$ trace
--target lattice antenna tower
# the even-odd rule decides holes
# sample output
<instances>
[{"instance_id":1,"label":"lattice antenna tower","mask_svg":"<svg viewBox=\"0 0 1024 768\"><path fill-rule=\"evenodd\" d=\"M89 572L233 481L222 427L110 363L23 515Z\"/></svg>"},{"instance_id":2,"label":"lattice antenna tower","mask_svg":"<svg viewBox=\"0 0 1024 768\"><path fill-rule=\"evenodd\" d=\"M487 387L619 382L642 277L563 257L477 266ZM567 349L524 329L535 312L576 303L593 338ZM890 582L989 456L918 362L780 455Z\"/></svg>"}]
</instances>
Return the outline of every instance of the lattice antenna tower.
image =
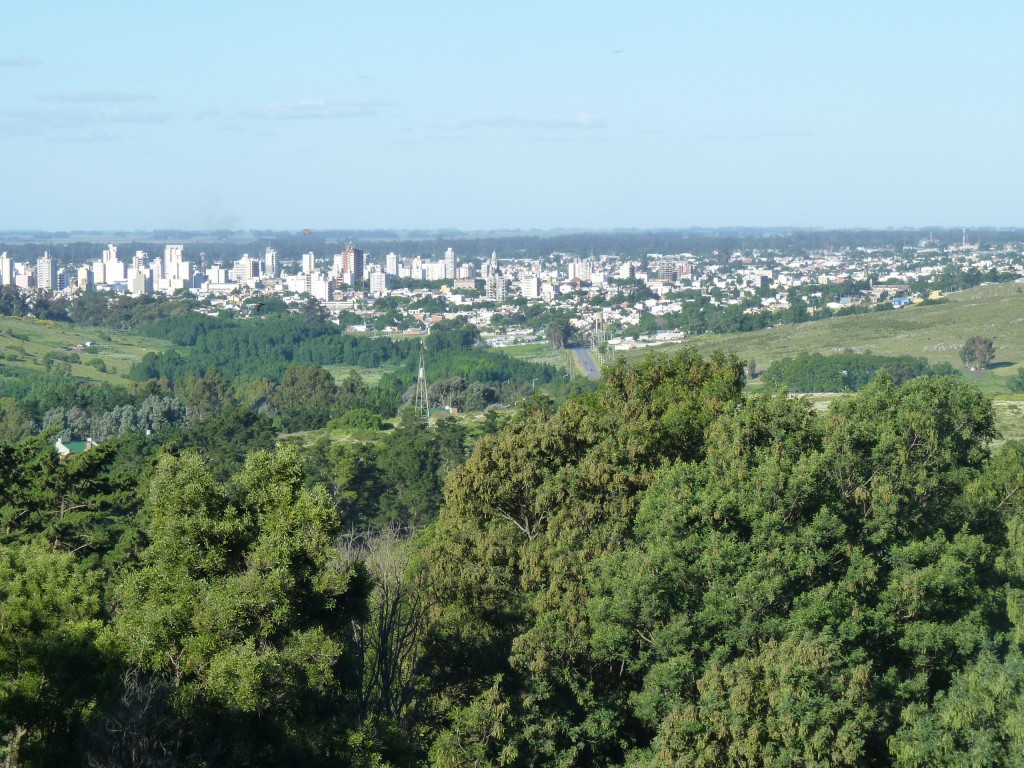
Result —
<instances>
[{"instance_id":1,"label":"lattice antenna tower","mask_svg":"<svg viewBox=\"0 0 1024 768\"><path fill-rule=\"evenodd\" d=\"M418 375L414 403L414 412L417 417L421 416L425 419L429 421L429 412L428 389L425 373L425 343L421 340L418 365ZM429 335L429 323L427 326L427 335Z\"/></svg>"}]
</instances>

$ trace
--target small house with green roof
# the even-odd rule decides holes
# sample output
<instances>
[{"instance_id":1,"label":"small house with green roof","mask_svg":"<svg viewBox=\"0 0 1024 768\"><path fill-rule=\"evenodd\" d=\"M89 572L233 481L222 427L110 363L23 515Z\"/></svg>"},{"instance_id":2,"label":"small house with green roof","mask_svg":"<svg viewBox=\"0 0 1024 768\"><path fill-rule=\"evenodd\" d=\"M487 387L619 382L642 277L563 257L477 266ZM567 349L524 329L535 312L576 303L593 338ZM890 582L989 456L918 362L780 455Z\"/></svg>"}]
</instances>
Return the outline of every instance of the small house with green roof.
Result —
<instances>
[{"instance_id":1,"label":"small house with green roof","mask_svg":"<svg viewBox=\"0 0 1024 768\"><path fill-rule=\"evenodd\" d=\"M83 441L71 441L65 442L60 439L55 442L55 447L61 459L93 449L94 444L91 437Z\"/></svg>"}]
</instances>

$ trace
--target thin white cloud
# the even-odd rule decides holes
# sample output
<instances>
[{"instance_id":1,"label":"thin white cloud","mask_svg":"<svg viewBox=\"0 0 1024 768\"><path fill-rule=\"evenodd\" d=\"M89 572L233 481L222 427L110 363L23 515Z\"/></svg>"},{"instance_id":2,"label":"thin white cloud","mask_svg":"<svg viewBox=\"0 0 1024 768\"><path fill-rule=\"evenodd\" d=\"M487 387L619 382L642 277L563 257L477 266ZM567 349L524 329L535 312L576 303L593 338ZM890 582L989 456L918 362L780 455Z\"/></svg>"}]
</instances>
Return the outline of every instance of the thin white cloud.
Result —
<instances>
[{"instance_id":1,"label":"thin white cloud","mask_svg":"<svg viewBox=\"0 0 1024 768\"><path fill-rule=\"evenodd\" d=\"M37 66L43 63L38 57L20 55L18 56L0 57L0 67L16 67Z\"/></svg>"},{"instance_id":2,"label":"thin white cloud","mask_svg":"<svg viewBox=\"0 0 1024 768\"><path fill-rule=\"evenodd\" d=\"M582 111L570 116L562 116L538 118L509 116L483 119L453 119L442 122L437 127L448 130L461 130L475 128L495 128L566 129L593 129L605 127L607 123L603 118Z\"/></svg>"},{"instance_id":3,"label":"thin white cloud","mask_svg":"<svg viewBox=\"0 0 1024 768\"><path fill-rule=\"evenodd\" d=\"M39 97L40 101L64 103L126 103L150 101L155 101L156 97L151 94L120 92L91 92L75 91L44 95Z\"/></svg>"},{"instance_id":4,"label":"thin white cloud","mask_svg":"<svg viewBox=\"0 0 1024 768\"><path fill-rule=\"evenodd\" d=\"M4 135L57 137L71 132L89 134L90 126L120 124L158 124L168 122L172 116L162 112L128 109L115 106L54 106L30 109L0 108L0 134Z\"/></svg>"},{"instance_id":5,"label":"thin white cloud","mask_svg":"<svg viewBox=\"0 0 1024 768\"><path fill-rule=\"evenodd\" d=\"M143 110L125 109L116 106L106 107L67 107L59 106L34 109L0 109L0 120L18 121L48 125L103 123L161 123L166 122L171 118L167 113Z\"/></svg>"},{"instance_id":6,"label":"thin white cloud","mask_svg":"<svg viewBox=\"0 0 1024 768\"><path fill-rule=\"evenodd\" d=\"M292 120L313 119L336 119L369 116L374 114L374 104L366 103L340 102L320 98L283 102L275 102L258 109L246 112L245 116L269 119Z\"/></svg>"},{"instance_id":7,"label":"thin white cloud","mask_svg":"<svg viewBox=\"0 0 1024 768\"><path fill-rule=\"evenodd\" d=\"M49 141L54 143L69 144L86 144L116 142L124 141L124 137L118 134L100 131L101 132L89 131L78 131L76 132L57 132L49 137Z\"/></svg>"}]
</instances>

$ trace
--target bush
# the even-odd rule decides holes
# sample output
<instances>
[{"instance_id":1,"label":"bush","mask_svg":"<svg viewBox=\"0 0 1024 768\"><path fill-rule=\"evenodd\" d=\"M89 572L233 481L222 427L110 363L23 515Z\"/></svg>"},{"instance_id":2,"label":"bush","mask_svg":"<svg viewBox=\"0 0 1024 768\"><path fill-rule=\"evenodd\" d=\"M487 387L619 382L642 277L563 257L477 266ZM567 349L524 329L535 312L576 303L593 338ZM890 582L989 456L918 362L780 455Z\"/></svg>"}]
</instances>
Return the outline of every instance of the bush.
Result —
<instances>
[{"instance_id":1,"label":"bush","mask_svg":"<svg viewBox=\"0 0 1024 768\"><path fill-rule=\"evenodd\" d=\"M380 416L365 408L355 408L344 413L330 422L329 427L336 428L379 431L383 427Z\"/></svg>"},{"instance_id":2,"label":"bush","mask_svg":"<svg viewBox=\"0 0 1024 768\"><path fill-rule=\"evenodd\" d=\"M1014 376L1009 379L1008 386L1010 391L1016 393L1024 393L1024 368L1021 368L1016 372Z\"/></svg>"}]
</instances>

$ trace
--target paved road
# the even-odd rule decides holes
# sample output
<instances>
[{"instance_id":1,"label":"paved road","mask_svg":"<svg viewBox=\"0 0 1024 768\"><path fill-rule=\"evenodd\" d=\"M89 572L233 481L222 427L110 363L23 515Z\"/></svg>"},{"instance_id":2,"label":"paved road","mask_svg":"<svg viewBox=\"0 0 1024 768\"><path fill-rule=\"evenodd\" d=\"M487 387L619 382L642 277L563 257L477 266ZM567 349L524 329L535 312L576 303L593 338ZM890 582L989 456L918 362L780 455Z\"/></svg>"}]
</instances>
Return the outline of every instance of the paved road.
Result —
<instances>
[{"instance_id":1,"label":"paved road","mask_svg":"<svg viewBox=\"0 0 1024 768\"><path fill-rule=\"evenodd\" d=\"M584 347L575 347L572 351L576 356L585 375L590 379L600 379L600 370L594 360L589 350Z\"/></svg>"}]
</instances>

